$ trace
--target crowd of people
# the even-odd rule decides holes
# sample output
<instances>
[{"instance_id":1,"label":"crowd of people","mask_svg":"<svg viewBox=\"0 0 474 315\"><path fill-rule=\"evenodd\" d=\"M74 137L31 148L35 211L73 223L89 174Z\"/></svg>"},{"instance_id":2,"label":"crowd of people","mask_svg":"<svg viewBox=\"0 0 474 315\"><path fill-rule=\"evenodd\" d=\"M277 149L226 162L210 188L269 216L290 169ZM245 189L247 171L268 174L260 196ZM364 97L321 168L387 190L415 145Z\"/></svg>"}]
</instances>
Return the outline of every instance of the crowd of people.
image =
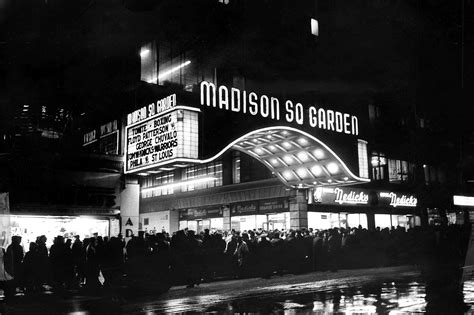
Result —
<instances>
[{"instance_id":1,"label":"crowd of people","mask_svg":"<svg viewBox=\"0 0 474 315\"><path fill-rule=\"evenodd\" d=\"M354 268L377 267L402 264L426 265L436 261L444 261L448 263L462 263L470 235L470 226L451 225L420 227L406 229L401 227L369 230L361 227L353 228L337 228L326 230L311 230L267 231L261 230L212 232L208 230L198 233L191 230L180 230L170 235L166 232L149 234L141 232L126 242L120 235L116 237L102 237L97 235L81 240L78 235L72 240L57 235L48 251L45 236L39 236L36 241L29 244L29 250L24 254L20 236L13 236L12 241L6 250L2 249L3 267L0 263L0 275L6 297L12 296L18 288L28 294L42 291L46 283L58 292L82 288L95 293L102 288L111 288L123 286L168 289L171 285L180 284L192 287L204 281L210 281L220 278L269 277L286 273L298 274L313 271L336 271L341 268Z\"/></svg>"}]
</instances>

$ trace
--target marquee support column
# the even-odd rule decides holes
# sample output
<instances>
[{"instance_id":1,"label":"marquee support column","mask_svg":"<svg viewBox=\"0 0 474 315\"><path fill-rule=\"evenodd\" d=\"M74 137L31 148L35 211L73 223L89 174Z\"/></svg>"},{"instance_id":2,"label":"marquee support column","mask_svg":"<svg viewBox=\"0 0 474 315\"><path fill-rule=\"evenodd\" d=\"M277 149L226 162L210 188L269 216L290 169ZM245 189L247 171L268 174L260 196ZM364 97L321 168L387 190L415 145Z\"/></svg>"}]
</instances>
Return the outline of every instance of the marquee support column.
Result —
<instances>
[{"instance_id":1,"label":"marquee support column","mask_svg":"<svg viewBox=\"0 0 474 315\"><path fill-rule=\"evenodd\" d=\"M230 210L229 206L225 205L227 206L223 206L223 227L224 231L230 231L231 229L231 221Z\"/></svg>"},{"instance_id":2,"label":"marquee support column","mask_svg":"<svg viewBox=\"0 0 474 315\"><path fill-rule=\"evenodd\" d=\"M306 198L306 190L296 190L296 195L290 198L289 208L290 210L290 228L295 230L296 229L308 228L308 219L307 212L308 206Z\"/></svg>"}]
</instances>

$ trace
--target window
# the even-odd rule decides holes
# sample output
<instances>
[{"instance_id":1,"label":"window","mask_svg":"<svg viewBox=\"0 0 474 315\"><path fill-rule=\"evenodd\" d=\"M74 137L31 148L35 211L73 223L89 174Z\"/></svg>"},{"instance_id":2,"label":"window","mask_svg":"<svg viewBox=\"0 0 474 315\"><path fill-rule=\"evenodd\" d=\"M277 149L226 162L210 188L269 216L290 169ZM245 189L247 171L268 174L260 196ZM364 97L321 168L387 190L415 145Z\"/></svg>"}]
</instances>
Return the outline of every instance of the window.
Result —
<instances>
[{"instance_id":1,"label":"window","mask_svg":"<svg viewBox=\"0 0 474 315\"><path fill-rule=\"evenodd\" d=\"M385 168L387 164L387 161L384 154L383 153L373 152L372 155L371 159L372 171L372 175L374 180L382 180L386 177L385 172Z\"/></svg>"},{"instance_id":2,"label":"window","mask_svg":"<svg viewBox=\"0 0 474 315\"><path fill-rule=\"evenodd\" d=\"M239 152L234 152L234 155L232 159L232 169L233 183L236 184L240 183L240 156Z\"/></svg>"},{"instance_id":3,"label":"window","mask_svg":"<svg viewBox=\"0 0 474 315\"><path fill-rule=\"evenodd\" d=\"M141 80L150 83L157 83L158 78L157 71L157 55L156 46L154 42L150 42L142 46L139 53L141 62Z\"/></svg>"},{"instance_id":4,"label":"window","mask_svg":"<svg viewBox=\"0 0 474 315\"><path fill-rule=\"evenodd\" d=\"M444 171L439 167L432 166L428 165L424 164L426 165L423 165L425 180L425 184L428 185L431 183L444 183L446 179L446 175Z\"/></svg>"},{"instance_id":5,"label":"window","mask_svg":"<svg viewBox=\"0 0 474 315\"><path fill-rule=\"evenodd\" d=\"M409 164L407 161L390 159L389 158L388 163L389 181L392 182L399 182L408 181L409 175Z\"/></svg>"},{"instance_id":6,"label":"window","mask_svg":"<svg viewBox=\"0 0 474 315\"><path fill-rule=\"evenodd\" d=\"M379 120L381 116L381 110L379 106L371 104L369 104L368 107L369 113L369 117L370 123L373 123Z\"/></svg>"},{"instance_id":7,"label":"window","mask_svg":"<svg viewBox=\"0 0 474 315\"><path fill-rule=\"evenodd\" d=\"M367 143L366 141L358 139L358 150L359 170L359 176L363 178L369 178L368 162Z\"/></svg>"},{"instance_id":8,"label":"window","mask_svg":"<svg viewBox=\"0 0 474 315\"><path fill-rule=\"evenodd\" d=\"M148 198L155 197L172 194L174 193L174 189L171 187L160 188L160 187L174 182L174 172L170 171L171 172L165 172L158 174L146 177L142 181L142 188L151 188L156 187L156 189L148 189L142 192L142 198Z\"/></svg>"},{"instance_id":9,"label":"window","mask_svg":"<svg viewBox=\"0 0 474 315\"><path fill-rule=\"evenodd\" d=\"M145 227L147 225L149 225L149 218L144 218L144 223Z\"/></svg>"},{"instance_id":10,"label":"window","mask_svg":"<svg viewBox=\"0 0 474 315\"><path fill-rule=\"evenodd\" d=\"M317 36L319 36L319 25L318 20L317 20L313 18L311 18L311 31L312 35Z\"/></svg>"},{"instance_id":11,"label":"window","mask_svg":"<svg viewBox=\"0 0 474 315\"><path fill-rule=\"evenodd\" d=\"M210 188L220 186L222 186L222 162L216 162L203 165L198 165L190 167L184 169L182 175L182 180L184 181L196 179L203 179L203 182L197 182L186 185L182 187L182 192Z\"/></svg>"}]
</instances>

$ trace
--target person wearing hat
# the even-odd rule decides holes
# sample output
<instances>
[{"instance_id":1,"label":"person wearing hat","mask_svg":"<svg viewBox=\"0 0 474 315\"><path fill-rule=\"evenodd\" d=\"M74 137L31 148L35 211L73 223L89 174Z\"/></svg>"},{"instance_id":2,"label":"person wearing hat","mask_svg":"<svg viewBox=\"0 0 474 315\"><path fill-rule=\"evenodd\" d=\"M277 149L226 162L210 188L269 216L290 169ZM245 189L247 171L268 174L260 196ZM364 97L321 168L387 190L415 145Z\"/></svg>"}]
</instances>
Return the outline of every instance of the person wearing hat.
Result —
<instances>
[{"instance_id":1,"label":"person wearing hat","mask_svg":"<svg viewBox=\"0 0 474 315\"><path fill-rule=\"evenodd\" d=\"M8 247L6 252L4 261L5 265L5 269L13 278L12 289L14 294L16 287L20 286L22 273L21 272L22 263L24 256L24 251L21 245L21 236L11 236L12 243Z\"/></svg>"}]
</instances>

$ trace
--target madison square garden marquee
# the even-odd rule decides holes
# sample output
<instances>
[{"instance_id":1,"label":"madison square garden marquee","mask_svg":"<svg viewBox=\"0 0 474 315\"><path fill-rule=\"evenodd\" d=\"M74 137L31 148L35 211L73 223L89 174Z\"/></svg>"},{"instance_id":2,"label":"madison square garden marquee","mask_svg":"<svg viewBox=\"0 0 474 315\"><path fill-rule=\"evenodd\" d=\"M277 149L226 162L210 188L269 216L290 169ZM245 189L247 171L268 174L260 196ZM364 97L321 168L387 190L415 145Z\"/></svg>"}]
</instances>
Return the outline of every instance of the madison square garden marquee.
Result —
<instances>
[{"instance_id":1,"label":"madison square garden marquee","mask_svg":"<svg viewBox=\"0 0 474 315\"><path fill-rule=\"evenodd\" d=\"M301 100L267 95L225 86L219 86L203 80L195 93L162 95L150 100L140 108L127 115L125 131L125 174L137 175L141 178L192 166L218 161L228 151L239 151L252 157L267 167L287 190L304 191L315 191L323 187L336 188L369 182L367 143L364 139L366 120L365 113L347 111L347 107L338 107L322 104L306 98ZM184 218L230 215L238 209L249 209L258 216L267 203L276 202L280 211L290 211L291 206L281 195L278 200L245 200L245 204L220 207L214 203L212 209L191 204L188 208L173 212L169 208L167 213L160 216L162 221ZM130 222L129 217L138 220L138 209L122 208L122 229L138 229L138 222ZM189 184L190 180L185 182L175 181L167 187ZM312 193L306 193L304 202L311 205ZM154 188L137 187L138 194ZM387 199L391 192L385 192ZM168 226L163 229L177 229ZM190 181L200 181L199 177Z\"/></svg>"}]
</instances>

